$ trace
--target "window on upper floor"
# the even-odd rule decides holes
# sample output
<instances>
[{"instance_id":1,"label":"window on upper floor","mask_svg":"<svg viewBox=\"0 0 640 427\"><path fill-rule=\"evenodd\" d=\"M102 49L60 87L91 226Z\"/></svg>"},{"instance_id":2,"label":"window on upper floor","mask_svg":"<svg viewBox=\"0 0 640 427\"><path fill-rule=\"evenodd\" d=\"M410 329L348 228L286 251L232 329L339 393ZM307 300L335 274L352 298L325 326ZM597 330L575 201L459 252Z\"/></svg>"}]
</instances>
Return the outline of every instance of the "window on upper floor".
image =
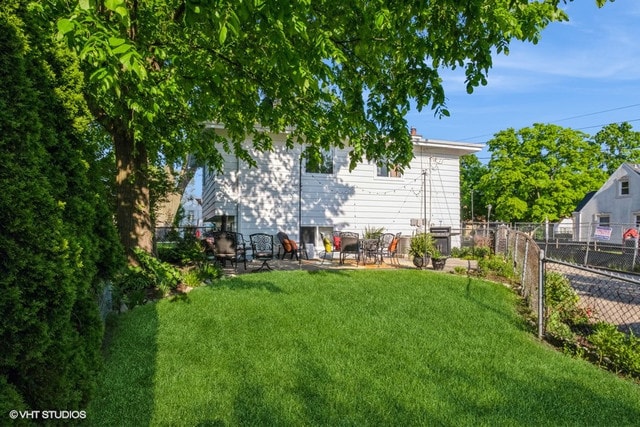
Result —
<instances>
[{"instance_id":1,"label":"window on upper floor","mask_svg":"<svg viewBox=\"0 0 640 427\"><path fill-rule=\"evenodd\" d=\"M629 183L628 179L624 178L619 181L619 184L618 189L619 187L618 195L621 196L627 196L631 193L629 193L630 188L629 187Z\"/></svg>"},{"instance_id":2,"label":"window on upper floor","mask_svg":"<svg viewBox=\"0 0 640 427\"><path fill-rule=\"evenodd\" d=\"M636 228L640 228L640 213L639 215L638 213L634 215L635 219L635 224Z\"/></svg>"},{"instance_id":3,"label":"window on upper floor","mask_svg":"<svg viewBox=\"0 0 640 427\"><path fill-rule=\"evenodd\" d=\"M377 168L377 176L380 177L390 177L397 178L402 177L402 175L395 167L391 167L386 165L378 165Z\"/></svg>"},{"instance_id":4,"label":"window on upper floor","mask_svg":"<svg viewBox=\"0 0 640 427\"><path fill-rule=\"evenodd\" d=\"M319 159L313 159L307 158L305 166L305 172L308 173L329 174L333 174L333 150L327 150L323 149L320 153Z\"/></svg>"}]
</instances>

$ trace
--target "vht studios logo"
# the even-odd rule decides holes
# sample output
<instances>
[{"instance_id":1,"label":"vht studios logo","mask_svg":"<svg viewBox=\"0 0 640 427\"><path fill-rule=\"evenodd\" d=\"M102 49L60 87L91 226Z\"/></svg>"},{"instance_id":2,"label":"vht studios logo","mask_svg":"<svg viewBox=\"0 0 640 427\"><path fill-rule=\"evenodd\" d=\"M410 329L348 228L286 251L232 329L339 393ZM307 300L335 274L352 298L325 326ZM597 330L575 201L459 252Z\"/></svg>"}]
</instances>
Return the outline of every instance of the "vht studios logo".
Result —
<instances>
[{"instance_id":1,"label":"vht studios logo","mask_svg":"<svg viewBox=\"0 0 640 427\"><path fill-rule=\"evenodd\" d=\"M9 414L11 419L59 419L86 419L86 411L50 410L39 411L41 410L22 411L12 410Z\"/></svg>"}]
</instances>

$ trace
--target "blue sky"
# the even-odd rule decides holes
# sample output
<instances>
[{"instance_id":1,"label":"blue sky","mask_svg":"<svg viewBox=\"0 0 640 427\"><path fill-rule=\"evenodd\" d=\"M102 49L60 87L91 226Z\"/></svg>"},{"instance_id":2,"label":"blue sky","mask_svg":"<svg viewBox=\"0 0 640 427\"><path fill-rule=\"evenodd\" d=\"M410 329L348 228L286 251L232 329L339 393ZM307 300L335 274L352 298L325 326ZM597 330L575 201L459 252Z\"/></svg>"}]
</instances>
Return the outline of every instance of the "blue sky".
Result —
<instances>
[{"instance_id":1,"label":"blue sky","mask_svg":"<svg viewBox=\"0 0 640 427\"><path fill-rule=\"evenodd\" d=\"M477 88L472 95L466 93L463 70L442 72L450 117L435 118L432 111L412 112L407 116L409 125L415 128L425 138L484 143L499 131L512 127L518 129L530 126L534 123L552 123L594 134L608 123L627 121L640 131L640 0L617 0L598 9L594 0L575 0L563 7L569 16L569 22L553 23L544 30L538 44L515 42L511 43L509 55L494 56L493 66L489 73L487 86ZM484 150L477 155L483 161L489 160L489 154Z\"/></svg>"}]
</instances>

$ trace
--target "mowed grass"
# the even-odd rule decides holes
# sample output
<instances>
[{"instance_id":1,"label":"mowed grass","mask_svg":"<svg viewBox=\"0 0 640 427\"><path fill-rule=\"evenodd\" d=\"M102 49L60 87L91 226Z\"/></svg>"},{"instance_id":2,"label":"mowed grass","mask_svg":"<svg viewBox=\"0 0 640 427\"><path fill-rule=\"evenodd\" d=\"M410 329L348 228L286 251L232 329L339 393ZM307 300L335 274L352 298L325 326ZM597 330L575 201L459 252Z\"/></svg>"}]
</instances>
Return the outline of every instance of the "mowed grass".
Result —
<instances>
[{"instance_id":1,"label":"mowed grass","mask_svg":"<svg viewBox=\"0 0 640 427\"><path fill-rule=\"evenodd\" d=\"M111 331L102 381L87 413L88 422L97 425L451 425L548 425L605 426L638 425L640 418L640 386L584 362L564 356L536 340L516 314L514 294L502 285L463 277L416 270L368 271L276 272L246 275L221 281L215 286L196 289L183 298L144 306L118 317Z\"/></svg>"}]
</instances>

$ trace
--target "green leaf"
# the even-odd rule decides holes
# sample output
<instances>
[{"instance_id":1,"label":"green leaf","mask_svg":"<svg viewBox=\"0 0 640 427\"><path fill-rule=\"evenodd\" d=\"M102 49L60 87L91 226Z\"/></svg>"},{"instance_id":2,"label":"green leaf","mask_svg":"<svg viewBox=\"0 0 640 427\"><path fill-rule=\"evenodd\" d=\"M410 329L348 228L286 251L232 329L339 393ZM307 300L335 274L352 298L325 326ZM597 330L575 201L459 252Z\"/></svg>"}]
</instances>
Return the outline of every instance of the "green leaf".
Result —
<instances>
[{"instance_id":1,"label":"green leaf","mask_svg":"<svg viewBox=\"0 0 640 427\"><path fill-rule=\"evenodd\" d=\"M68 19L59 19L57 23L57 27L59 32L63 34L66 34L74 30L74 25L72 21Z\"/></svg>"},{"instance_id":2,"label":"green leaf","mask_svg":"<svg viewBox=\"0 0 640 427\"><path fill-rule=\"evenodd\" d=\"M112 51L113 54L121 54L129 51L132 47L131 45L127 44L122 44Z\"/></svg>"},{"instance_id":3,"label":"green leaf","mask_svg":"<svg viewBox=\"0 0 640 427\"><path fill-rule=\"evenodd\" d=\"M220 44L224 44L225 41L227 36L227 29L226 25L223 25L220 30L219 35L219 40Z\"/></svg>"},{"instance_id":4,"label":"green leaf","mask_svg":"<svg viewBox=\"0 0 640 427\"><path fill-rule=\"evenodd\" d=\"M115 9L115 12L119 15L124 18L128 18L128 11L125 6L120 6Z\"/></svg>"},{"instance_id":5,"label":"green leaf","mask_svg":"<svg viewBox=\"0 0 640 427\"><path fill-rule=\"evenodd\" d=\"M381 29L382 29L384 22L385 17L383 13L378 13L376 16L375 20L375 24L376 28Z\"/></svg>"},{"instance_id":6,"label":"green leaf","mask_svg":"<svg viewBox=\"0 0 640 427\"><path fill-rule=\"evenodd\" d=\"M116 11L118 7L122 7L125 5L124 4L123 0L106 0L104 4L106 8L112 11Z\"/></svg>"},{"instance_id":7,"label":"green leaf","mask_svg":"<svg viewBox=\"0 0 640 427\"><path fill-rule=\"evenodd\" d=\"M78 4L81 10L89 10L91 7L90 0L79 0Z\"/></svg>"},{"instance_id":8,"label":"green leaf","mask_svg":"<svg viewBox=\"0 0 640 427\"><path fill-rule=\"evenodd\" d=\"M127 41L123 38L111 37L109 39L109 45L112 47L116 47L121 45Z\"/></svg>"}]
</instances>

